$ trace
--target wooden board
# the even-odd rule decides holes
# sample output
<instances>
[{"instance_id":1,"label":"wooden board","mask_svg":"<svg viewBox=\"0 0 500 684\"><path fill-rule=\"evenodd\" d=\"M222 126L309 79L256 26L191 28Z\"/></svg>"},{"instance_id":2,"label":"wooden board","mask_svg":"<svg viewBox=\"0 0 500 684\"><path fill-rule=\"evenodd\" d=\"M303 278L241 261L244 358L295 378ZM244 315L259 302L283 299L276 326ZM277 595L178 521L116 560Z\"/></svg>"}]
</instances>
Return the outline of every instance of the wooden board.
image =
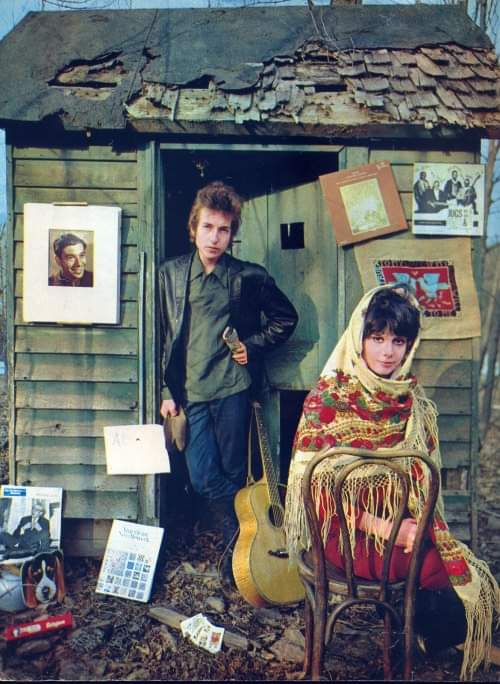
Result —
<instances>
[{"instance_id":1,"label":"wooden board","mask_svg":"<svg viewBox=\"0 0 500 684\"><path fill-rule=\"evenodd\" d=\"M19 326L16 331L15 352L48 353L67 353L123 355L135 355L137 351L137 333L133 330L101 327L97 328L78 326L53 326L43 325Z\"/></svg>"},{"instance_id":2,"label":"wooden board","mask_svg":"<svg viewBox=\"0 0 500 684\"><path fill-rule=\"evenodd\" d=\"M70 437L101 437L103 433L103 427L107 425L125 425L138 423L138 411L111 411L107 410L95 411L82 411L39 409L17 409L16 435L35 436L49 436L62 435Z\"/></svg>"},{"instance_id":3,"label":"wooden board","mask_svg":"<svg viewBox=\"0 0 500 684\"><path fill-rule=\"evenodd\" d=\"M78 556L98 558L102 558L104 552L111 527L113 521L100 519L92 520L64 518L64 532L62 542L64 552L66 556Z\"/></svg>"},{"instance_id":4,"label":"wooden board","mask_svg":"<svg viewBox=\"0 0 500 684\"><path fill-rule=\"evenodd\" d=\"M118 410L129 411L137 408L137 388L136 383L123 383L51 381L47 382L35 381L18 381L16 387L16 408L48 409L82 409L105 410Z\"/></svg>"},{"instance_id":5,"label":"wooden board","mask_svg":"<svg viewBox=\"0 0 500 684\"><path fill-rule=\"evenodd\" d=\"M98 492L102 491L115 492L137 492L137 476L125 475L107 475L105 467L101 466L64 464L64 469L61 464L53 465L46 464L26 465L19 462L18 469L18 478L19 482L26 485L43 481L45 486L62 487L66 497L75 492Z\"/></svg>"},{"instance_id":6,"label":"wooden board","mask_svg":"<svg viewBox=\"0 0 500 684\"><path fill-rule=\"evenodd\" d=\"M108 355L86 354L22 353L16 354L15 380L50 380L54 379L72 381L119 382L137 382L137 361L135 357L114 355L112 358Z\"/></svg>"},{"instance_id":7,"label":"wooden board","mask_svg":"<svg viewBox=\"0 0 500 684\"><path fill-rule=\"evenodd\" d=\"M133 189L137 188L136 169L136 162L127 163L101 160L100 162L79 160L77 165L71 160L54 161L50 160L39 161L31 160L14 160L14 170L17 186L30 187L61 188L94 188Z\"/></svg>"},{"instance_id":8,"label":"wooden board","mask_svg":"<svg viewBox=\"0 0 500 684\"><path fill-rule=\"evenodd\" d=\"M119 161L130 162L136 161L137 157L137 153L135 149L119 151L107 146L91 145L87 147L68 148L70 147L54 148L32 147L15 147L13 150L13 159L30 159L69 160L76 161L80 160L107 161Z\"/></svg>"},{"instance_id":9,"label":"wooden board","mask_svg":"<svg viewBox=\"0 0 500 684\"><path fill-rule=\"evenodd\" d=\"M32 464L39 465L48 464L61 466L68 465L102 465L106 464L104 441L103 437L69 437L58 435L56 436L40 436L36 437L24 436L18 437L17 442L16 458L18 463L28 465Z\"/></svg>"}]
</instances>

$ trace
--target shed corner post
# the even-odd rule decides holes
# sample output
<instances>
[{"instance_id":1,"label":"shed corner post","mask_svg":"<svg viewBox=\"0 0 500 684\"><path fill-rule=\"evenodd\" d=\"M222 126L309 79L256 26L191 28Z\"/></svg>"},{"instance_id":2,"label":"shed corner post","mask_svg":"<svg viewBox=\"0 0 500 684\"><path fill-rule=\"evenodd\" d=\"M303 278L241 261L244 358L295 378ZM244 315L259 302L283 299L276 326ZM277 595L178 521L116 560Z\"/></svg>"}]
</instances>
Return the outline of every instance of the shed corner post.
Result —
<instances>
[{"instance_id":1,"label":"shed corner post","mask_svg":"<svg viewBox=\"0 0 500 684\"><path fill-rule=\"evenodd\" d=\"M154 141L148 141L138 147L137 160L138 194L138 262L139 272L138 331L139 345L138 343L139 413L141 422L148 424L156 424L158 419L157 364L156 301L155 285L158 254L158 230L160 209L159 196L160 187L159 180L160 169L159 156L159 145ZM159 526L157 492L157 477L153 475L146 475L139 479L138 488L138 523Z\"/></svg>"},{"instance_id":2,"label":"shed corner post","mask_svg":"<svg viewBox=\"0 0 500 684\"><path fill-rule=\"evenodd\" d=\"M6 151L7 199L7 214L6 233L4 237L4 244L6 252L4 262L1 267L5 269L4 274L5 278L4 282L6 289L3 300L6 307L6 349L7 365L6 369L7 379L7 393L9 409L8 448L8 461L9 483L15 483L17 475L16 470L16 436L15 423L16 417L14 375L15 353L14 331L15 309L15 262L14 258L15 244L14 184L13 179L14 168L13 153L13 147L7 140Z\"/></svg>"}]
</instances>

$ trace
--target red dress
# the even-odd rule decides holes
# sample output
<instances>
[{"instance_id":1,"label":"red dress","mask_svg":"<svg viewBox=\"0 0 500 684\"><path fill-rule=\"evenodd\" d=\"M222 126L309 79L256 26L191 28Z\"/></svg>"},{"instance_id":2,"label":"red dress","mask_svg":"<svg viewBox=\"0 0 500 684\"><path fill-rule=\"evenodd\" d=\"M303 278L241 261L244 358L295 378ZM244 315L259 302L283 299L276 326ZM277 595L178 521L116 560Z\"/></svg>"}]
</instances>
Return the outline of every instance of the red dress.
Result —
<instances>
[{"instance_id":1,"label":"red dress","mask_svg":"<svg viewBox=\"0 0 500 684\"><path fill-rule=\"evenodd\" d=\"M354 566L354 575L366 579L380 579L383 567L383 557L377 552L373 539L368 538L368 544L366 541L367 533L359 528L362 511L358 511L356 515L356 525L355 546L353 550ZM443 589L451 586L448 574L437 550L431 541L430 536L425 543L419 581L419 586L424 589L430 589L434 590ZM338 568L344 569L344 561L339 549L340 527L338 518L335 514L332 519L325 549L325 557L330 563ZM404 553L404 546L395 546L393 552L389 569L389 582L402 580L407 577L412 553ZM324 516L323 507L320 507L320 524ZM404 517L410 517L409 513Z\"/></svg>"}]
</instances>

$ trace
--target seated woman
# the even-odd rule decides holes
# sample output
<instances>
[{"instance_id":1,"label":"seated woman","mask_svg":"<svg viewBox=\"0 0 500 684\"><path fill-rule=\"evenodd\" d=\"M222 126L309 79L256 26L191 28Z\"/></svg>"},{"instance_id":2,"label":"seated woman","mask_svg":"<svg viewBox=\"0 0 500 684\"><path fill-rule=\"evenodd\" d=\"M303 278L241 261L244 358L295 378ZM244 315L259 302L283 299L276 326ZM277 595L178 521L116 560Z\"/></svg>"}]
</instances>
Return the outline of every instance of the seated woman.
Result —
<instances>
[{"instance_id":1,"label":"seated woman","mask_svg":"<svg viewBox=\"0 0 500 684\"><path fill-rule=\"evenodd\" d=\"M416 449L428 453L439 468L440 460L436 408L409 370L419 341L420 313L416 299L402 286L382 286L368 292L355 309L348 327L335 348L316 385L306 398L294 443L294 452L289 476L285 514L285 526L290 554L308 545L304 511L301 503L300 484L307 462L320 450L341 445L372 449ZM416 627L421 645L430 653L454 645L463 644L464 656L460 678L470 677L481 662L490 660L493 612L500 609L500 590L486 563L477 559L467 547L453 538L445 521L442 499L440 495L423 558L416 604ZM392 527L395 484L388 475L383 481L369 466L350 486L350 532L354 545L354 568L357 575L368 579L379 578L382 570L381 551ZM390 569L390 580L406 578L418 519L424 505L427 473L412 459L401 459L400 464L407 470L412 482L407 513L398 535ZM325 460L317 469L313 484L320 516L327 560L337 567L343 567L339 548L339 527L331 493L336 474L347 463L344 456Z\"/></svg>"}]
</instances>

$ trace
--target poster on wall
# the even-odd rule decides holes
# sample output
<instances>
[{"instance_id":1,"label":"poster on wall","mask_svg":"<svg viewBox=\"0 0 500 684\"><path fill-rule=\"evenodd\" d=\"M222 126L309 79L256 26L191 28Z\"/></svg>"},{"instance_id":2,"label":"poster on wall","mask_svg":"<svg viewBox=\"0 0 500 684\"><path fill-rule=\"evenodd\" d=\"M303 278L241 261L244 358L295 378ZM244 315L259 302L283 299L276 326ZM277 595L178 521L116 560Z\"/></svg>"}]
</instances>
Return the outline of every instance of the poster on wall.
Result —
<instances>
[{"instance_id":1,"label":"poster on wall","mask_svg":"<svg viewBox=\"0 0 500 684\"><path fill-rule=\"evenodd\" d=\"M484 165L475 164L414 163L413 180L413 210L412 215L413 233L427 235L478 236L483 235L484 225Z\"/></svg>"},{"instance_id":2,"label":"poster on wall","mask_svg":"<svg viewBox=\"0 0 500 684\"><path fill-rule=\"evenodd\" d=\"M390 163L386 160L324 175L319 177L322 190L331 218L335 238L338 245L348 245L399 231L407 230L407 224Z\"/></svg>"},{"instance_id":3,"label":"poster on wall","mask_svg":"<svg viewBox=\"0 0 500 684\"><path fill-rule=\"evenodd\" d=\"M402 240L394 239L361 245L355 247L355 256L365 291L380 285L392 283L406 283L415 293L423 312L422 339L457 339L481 336L479 305L472 271L470 239L462 237L430 240L426 239Z\"/></svg>"},{"instance_id":4,"label":"poster on wall","mask_svg":"<svg viewBox=\"0 0 500 684\"><path fill-rule=\"evenodd\" d=\"M119 207L108 206L26 203L24 207L23 318L25 322L88 323L118 323L120 314L119 304L120 268L120 237L121 211Z\"/></svg>"}]
</instances>

